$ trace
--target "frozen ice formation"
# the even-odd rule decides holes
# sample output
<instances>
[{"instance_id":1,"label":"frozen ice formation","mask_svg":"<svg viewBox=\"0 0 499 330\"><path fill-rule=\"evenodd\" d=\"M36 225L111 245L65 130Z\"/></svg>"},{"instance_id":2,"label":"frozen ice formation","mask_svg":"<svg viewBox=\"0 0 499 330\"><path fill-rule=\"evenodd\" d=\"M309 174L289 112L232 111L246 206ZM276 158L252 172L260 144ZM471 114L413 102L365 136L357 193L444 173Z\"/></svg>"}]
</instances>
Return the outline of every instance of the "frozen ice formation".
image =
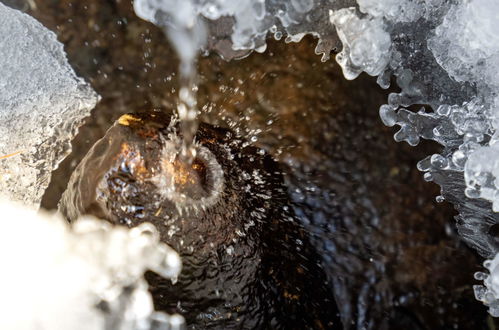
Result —
<instances>
[{"instance_id":1,"label":"frozen ice formation","mask_svg":"<svg viewBox=\"0 0 499 330\"><path fill-rule=\"evenodd\" d=\"M484 263L484 267L488 270L489 274L483 272L479 272L475 273L475 279L483 281L483 285L474 285L473 289L474 289L476 299L483 302L487 306L489 307L489 313L495 317L499 317L499 254L495 254L497 255L491 260L486 260Z\"/></svg>"},{"instance_id":2,"label":"frozen ice formation","mask_svg":"<svg viewBox=\"0 0 499 330\"><path fill-rule=\"evenodd\" d=\"M0 157L9 155L13 156L0 159L0 194L7 198L37 207L49 182L51 173L70 150L70 141L84 118L88 115L98 100L98 96L89 85L76 76L66 59L62 44L57 41L56 35L29 16L0 4Z\"/></svg>"},{"instance_id":3,"label":"frozen ice formation","mask_svg":"<svg viewBox=\"0 0 499 330\"><path fill-rule=\"evenodd\" d=\"M216 50L223 57L228 59L244 57L251 51L258 51L263 52L266 48L266 40L268 33L272 33L277 40L285 36L288 42L301 40L304 35L311 34L320 38L315 53L323 55L323 60L329 59L329 52L338 45L338 39L333 29L328 22L328 9L337 10L356 3L352 0L340 0L336 1L322 0L242 0L238 1L228 0L137 0L133 3L137 15L160 26L169 26L173 31L182 29L186 22L185 18L194 15L198 18L190 22L203 22L208 32L205 48ZM204 43L195 43L199 48ZM186 49L192 49L189 44ZM172 10L179 8L183 10Z\"/></svg>"},{"instance_id":4,"label":"frozen ice formation","mask_svg":"<svg viewBox=\"0 0 499 330\"><path fill-rule=\"evenodd\" d=\"M401 129L395 135L396 141L405 141L414 146L421 138L433 140L443 145L443 151L422 160L418 166L425 174L425 179L437 182L442 188L442 197L453 203L458 210L457 223L458 229L463 238L484 257L492 258L499 250L498 242L489 232L489 228L499 221L499 216L493 212L499 210L499 187L496 183L496 175L498 171L496 138L497 112L496 98L499 81L494 77L498 69L497 61L499 42L495 23L499 17L496 9L499 5L496 1L484 1L479 0L461 2L441 1L441 6L437 7L430 3L425 8L425 14L414 23L398 23L391 28L393 50L387 72L394 75L403 92L390 95L388 104L379 109L383 123L389 126L399 125ZM430 106L415 112L406 107L424 103Z\"/></svg>"},{"instance_id":5,"label":"frozen ice formation","mask_svg":"<svg viewBox=\"0 0 499 330\"><path fill-rule=\"evenodd\" d=\"M384 125L400 127L394 139L416 145L421 139L434 140L442 146L442 151L421 161L418 165L426 180L438 183L441 187L441 195L436 200L445 199L453 203L459 213L456 218L459 234L484 257L491 259L499 252L499 241L489 233L490 227L499 221L499 155L499 86L499 2L495 0L293 0L247 0L235 2L231 0L189 0L190 7L208 26L207 47L230 59L247 55L250 50L264 50L267 34L273 34L276 39L286 36L286 41L298 41L308 33L320 39L315 53L321 53L323 61L329 58L329 53L337 47L342 51L335 57L347 79L353 79L363 72L378 77L379 86L388 88L392 77L402 91L389 94L388 103L380 108L380 115ZM165 0L138 0L135 5L141 6L169 2Z\"/></svg>"},{"instance_id":6,"label":"frozen ice formation","mask_svg":"<svg viewBox=\"0 0 499 330\"><path fill-rule=\"evenodd\" d=\"M361 12L368 14L373 17L381 17L391 22L412 22L422 18L420 17L430 18L429 14L443 4L447 0L357 0Z\"/></svg>"},{"instance_id":7,"label":"frozen ice formation","mask_svg":"<svg viewBox=\"0 0 499 330\"><path fill-rule=\"evenodd\" d=\"M389 61L391 42L390 36L384 29L382 20L370 17L366 18L359 18L356 13L356 8L352 7L339 10L335 12L331 11L330 15L331 23L335 26L340 39L343 45L342 51L336 55L336 60L342 68L345 78L350 80L356 78L361 72L365 72L372 76L377 76L383 72Z\"/></svg>"},{"instance_id":8,"label":"frozen ice formation","mask_svg":"<svg viewBox=\"0 0 499 330\"><path fill-rule=\"evenodd\" d=\"M181 60L181 72L187 75L193 70L194 61L197 56L199 50L203 45L206 39L204 22L199 17L194 3L190 1L180 0L138 0L134 2L134 7L136 14L140 17L166 29L166 31Z\"/></svg>"},{"instance_id":9,"label":"frozen ice formation","mask_svg":"<svg viewBox=\"0 0 499 330\"><path fill-rule=\"evenodd\" d=\"M449 74L455 80L461 82L469 81L484 87L488 86L499 87L499 81L496 74L499 69L499 34L496 26L499 19L499 2L492 0L463 1L462 4L453 6L444 17L443 22L435 29L434 34L430 39L428 45L434 54L437 61Z\"/></svg>"},{"instance_id":10,"label":"frozen ice formation","mask_svg":"<svg viewBox=\"0 0 499 330\"><path fill-rule=\"evenodd\" d=\"M180 258L175 251L159 241L159 235L154 227L146 223L132 229L121 227L112 227L109 223L92 218L82 218L70 226L58 215L38 214L33 210L12 203L0 202L0 207L3 213L0 237L0 257L2 261L2 271L0 275L0 307L2 311L0 329L22 330L45 329L100 330L174 330L183 328L183 317L154 311L151 297L143 273L147 270L151 270L165 277L175 279L181 268Z\"/></svg>"},{"instance_id":11,"label":"frozen ice formation","mask_svg":"<svg viewBox=\"0 0 499 330\"><path fill-rule=\"evenodd\" d=\"M454 204L459 213L456 218L458 231L465 241L483 256L492 259L499 250L499 242L489 230L499 219L499 177L499 158L496 129L499 124L498 102L499 42L499 2L492 0L457 1L447 0L404 1L382 0L358 0L359 9L357 13L361 21L383 20L382 32L372 33L373 29L366 29L354 37L359 40L365 39L364 49L369 49L370 44L384 44L388 33L391 41L391 48L373 57L369 63L386 59L387 66L379 70L378 83L383 87L388 87L390 77L394 77L402 92L389 94L388 103L380 108L381 120L388 126L400 125L400 129L395 135L395 140L417 145L422 138L438 142L443 148L441 153L428 156L417 165L426 180L438 183L441 187L441 195L436 200L446 199ZM491 297L499 297L495 271L497 261L486 263L493 275L485 282L487 288L477 289L477 298L488 305L493 316L499 316L499 300L494 301ZM346 73L356 69L369 73L369 65L356 65L355 61L341 61L345 56L356 57L342 37L344 55L338 61ZM335 23L353 15L352 11L344 11L343 17L335 17L339 12L333 13L332 18L340 34L342 27ZM352 33L359 28L342 25ZM374 51L366 51L361 56L373 56Z\"/></svg>"}]
</instances>

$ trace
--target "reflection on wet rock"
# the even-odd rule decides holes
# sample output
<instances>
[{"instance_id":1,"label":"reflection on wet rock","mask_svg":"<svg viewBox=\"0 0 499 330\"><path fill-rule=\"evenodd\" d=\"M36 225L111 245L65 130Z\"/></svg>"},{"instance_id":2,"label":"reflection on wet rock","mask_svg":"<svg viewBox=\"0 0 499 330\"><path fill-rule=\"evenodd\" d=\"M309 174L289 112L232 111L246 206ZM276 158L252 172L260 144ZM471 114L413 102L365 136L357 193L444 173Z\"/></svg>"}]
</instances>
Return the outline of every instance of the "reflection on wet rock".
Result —
<instances>
[{"instance_id":1,"label":"reflection on wet rock","mask_svg":"<svg viewBox=\"0 0 499 330\"><path fill-rule=\"evenodd\" d=\"M61 201L61 210L71 222L82 214L92 214L116 224L135 226L146 221L155 224L162 239L181 255L184 270L174 283L152 273L148 276L157 309L181 313L192 328L281 328L286 329L323 328L341 328L332 292L316 253L311 247L306 233L298 224L291 211L283 184L283 177L276 163L261 150L236 137L230 131L202 124L196 137L196 155L192 163L182 162L177 156L177 142L176 124L160 112L122 116L109 130L104 138L97 142L77 168Z\"/></svg>"}]
</instances>

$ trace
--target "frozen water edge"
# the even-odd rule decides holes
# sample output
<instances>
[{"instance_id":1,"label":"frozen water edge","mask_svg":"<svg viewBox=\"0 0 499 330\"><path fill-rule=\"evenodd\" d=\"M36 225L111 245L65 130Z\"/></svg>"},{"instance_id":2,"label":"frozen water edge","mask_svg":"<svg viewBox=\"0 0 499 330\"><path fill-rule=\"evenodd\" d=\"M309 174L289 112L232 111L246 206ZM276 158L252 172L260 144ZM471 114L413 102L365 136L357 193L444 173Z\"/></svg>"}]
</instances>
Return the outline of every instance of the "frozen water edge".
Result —
<instances>
[{"instance_id":1,"label":"frozen water edge","mask_svg":"<svg viewBox=\"0 0 499 330\"><path fill-rule=\"evenodd\" d=\"M55 34L44 27L30 16L0 4L0 148L0 156L18 154L0 160L0 194L5 197L38 208L44 191L49 183L51 173L71 150L70 142L83 120L95 106L99 98L92 88L75 74L67 61L62 44L58 42Z\"/></svg>"},{"instance_id":2,"label":"frozen water edge","mask_svg":"<svg viewBox=\"0 0 499 330\"><path fill-rule=\"evenodd\" d=\"M499 317L499 253L491 260L486 260L484 263L484 267L488 270L489 274L481 272L477 272L475 275L475 279L478 280L483 281L483 285L474 285L473 287L476 299L483 302L487 306L489 307L489 313L494 317Z\"/></svg>"}]
</instances>

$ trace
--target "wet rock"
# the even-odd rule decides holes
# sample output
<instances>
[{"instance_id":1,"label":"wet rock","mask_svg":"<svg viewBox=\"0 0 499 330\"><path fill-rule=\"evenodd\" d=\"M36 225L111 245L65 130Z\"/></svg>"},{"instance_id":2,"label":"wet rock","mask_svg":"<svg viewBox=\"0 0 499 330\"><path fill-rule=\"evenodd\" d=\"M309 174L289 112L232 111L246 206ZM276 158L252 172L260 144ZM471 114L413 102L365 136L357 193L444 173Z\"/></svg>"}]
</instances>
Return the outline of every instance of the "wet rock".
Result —
<instances>
[{"instance_id":1,"label":"wet rock","mask_svg":"<svg viewBox=\"0 0 499 330\"><path fill-rule=\"evenodd\" d=\"M162 241L173 247L182 257L183 271L175 284L152 273L148 276L157 309L184 314L191 328L268 328L303 329L341 328L336 306L318 256L311 247L306 233L293 216L283 184L283 177L276 163L261 150L234 136L230 131L202 124L196 137L197 155L191 164L180 160L177 156L175 125L161 111L146 114L122 116L109 130L104 138L97 142L73 173L67 190L63 195L60 207L63 214L72 222L81 214L92 214L116 224L135 226L144 222L151 222L158 228Z\"/></svg>"}]
</instances>

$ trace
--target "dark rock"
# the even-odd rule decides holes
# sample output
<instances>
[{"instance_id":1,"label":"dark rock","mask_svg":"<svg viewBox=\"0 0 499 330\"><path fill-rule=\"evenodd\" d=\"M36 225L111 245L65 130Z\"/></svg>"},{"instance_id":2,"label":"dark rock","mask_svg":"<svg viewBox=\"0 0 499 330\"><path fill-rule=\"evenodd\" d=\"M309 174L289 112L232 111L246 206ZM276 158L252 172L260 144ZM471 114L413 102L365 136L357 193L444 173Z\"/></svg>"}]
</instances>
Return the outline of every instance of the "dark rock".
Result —
<instances>
[{"instance_id":1,"label":"dark rock","mask_svg":"<svg viewBox=\"0 0 499 330\"><path fill-rule=\"evenodd\" d=\"M152 222L158 228L162 241L173 247L182 257L183 271L175 284L152 273L147 276L157 309L183 314L191 328L251 328L314 329L341 328L337 309L318 256L311 247L306 233L291 213L280 170L275 161L259 149L234 136L230 131L202 124L196 137L197 155L191 165L176 158L175 134L168 117L160 112L139 115L124 115L109 130L104 138L97 142L73 173L68 188L61 200L61 211L71 222L82 214L91 214L116 224L134 226L144 222Z\"/></svg>"}]
</instances>

